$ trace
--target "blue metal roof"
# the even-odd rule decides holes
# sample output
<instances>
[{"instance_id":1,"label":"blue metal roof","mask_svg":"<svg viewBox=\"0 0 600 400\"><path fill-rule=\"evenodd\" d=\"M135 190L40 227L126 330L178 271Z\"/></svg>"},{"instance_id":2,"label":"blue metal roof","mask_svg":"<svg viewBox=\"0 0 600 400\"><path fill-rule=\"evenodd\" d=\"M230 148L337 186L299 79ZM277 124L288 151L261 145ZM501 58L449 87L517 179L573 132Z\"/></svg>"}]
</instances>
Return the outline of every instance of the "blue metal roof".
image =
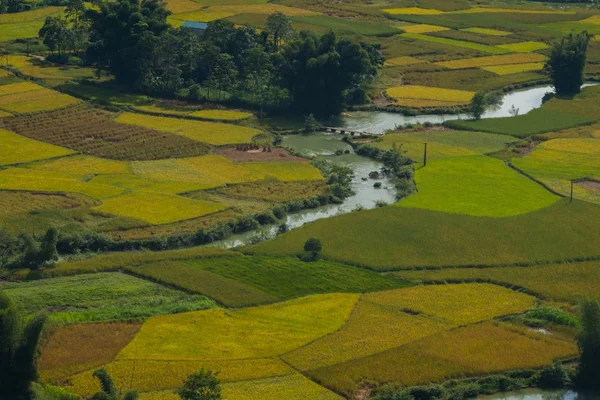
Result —
<instances>
[{"instance_id":1,"label":"blue metal roof","mask_svg":"<svg viewBox=\"0 0 600 400\"><path fill-rule=\"evenodd\" d=\"M195 29L205 30L208 26L208 24L203 22L189 21L185 21L182 25L182 27L185 27Z\"/></svg>"}]
</instances>

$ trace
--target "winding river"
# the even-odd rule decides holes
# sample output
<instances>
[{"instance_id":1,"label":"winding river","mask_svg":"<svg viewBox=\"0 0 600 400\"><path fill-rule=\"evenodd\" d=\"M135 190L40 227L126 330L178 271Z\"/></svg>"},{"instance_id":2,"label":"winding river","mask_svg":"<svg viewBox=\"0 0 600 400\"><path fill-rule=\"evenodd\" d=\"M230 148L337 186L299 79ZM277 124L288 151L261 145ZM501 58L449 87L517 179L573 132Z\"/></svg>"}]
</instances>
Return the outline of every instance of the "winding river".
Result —
<instances>
[{"instance_id":1,"label":"winding river","mask_svg":"<svg viewBox=\"0 0 600 400\"><path fill-rule=\"evenodd\" d=\"M374 180L367 179L369 172L380 170L381 164L371 159L353 154L351 146L342 141L343 135L319 132L314 132L309 134L289 135L284 137L282 144L308 156L319 156L352 168L355 173L352 186L355 194L345 200L343 204L322 206L314 209L309 209L288 215L284 221L290 230L313 221L349 212L359 206L367 209L374 208L379 200L391 203L395 201L395 191L386 179L381 179L382 189L374 188ZM416 116L406 116L398 113L380 112L352 112L340 117L340 126L353 130L377 133L382 133L399 125L429 122L440 123L450 119L467 118L467 115L436 114ZM552 86L542 86L508 93L503 98L502 105L485 113L483 118L503 117L511 115L509 111L513 105L523 114L541 106L544 94L553 90ZM257 235L268 237L276 234L279 225L261 227L259 231L253 231L234 235L227 239L210 245L229 248L245 245L253 240L257 240ZM335 155L337 150L347 151L351 154Z\"/></svg>"},{"instance_id":2,"label":"winding river","mask_svg":"<svg viewBox=\"0 0 600 400\"><path fill-rule=\"evenodd\" d=\"M485 400L600 400L600 394L596 393L580 393L570 390L553 390L531 389L524 389L522 390L499 393L493 395L483 396L479 396L478 399Z\"/></svg>"}]
</instances>

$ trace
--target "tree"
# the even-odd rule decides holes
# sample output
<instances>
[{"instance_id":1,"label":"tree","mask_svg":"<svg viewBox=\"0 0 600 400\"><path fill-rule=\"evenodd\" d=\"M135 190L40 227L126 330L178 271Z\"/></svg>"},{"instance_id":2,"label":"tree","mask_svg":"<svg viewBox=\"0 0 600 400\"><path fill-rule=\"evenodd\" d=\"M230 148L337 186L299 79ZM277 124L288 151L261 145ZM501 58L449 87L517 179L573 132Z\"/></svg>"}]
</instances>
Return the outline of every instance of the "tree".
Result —
<instances>
[{"instance_id":1,"label":"tree","mask_svg":"<svg viewBox=\"0 0 600 400\"><path fill-rule=\"evenodd\" d=\"M39 261L40 245L31 235L25 233L20 235L20 238L23 244L22 253L22 265L27 268L35 268L39 267L40 263Z\"/></svg>"},{"instance_id":2,"label":"tree","mask_svg":"<svg viewBox=\"0 0 600 400\"><path fill-rule=\"evenodd\" d=\"M19 242L16 237L11 234L4 229L0 228L0 267L6 265L12 258L18 254L19 250Z\"/></svg>"},{"instance_id":3,"label":"tree","mask_svg":"<svg viewBox=\"0 0 600 400\"><path fill-rule=\"evenodd\" d=\"M46 17L44 24L38 34L43 41L43 42L53 53L56 49L60 58L63 49L67 48L71 45L72 34L68 28L66 20L59 17Z\"/></svg>"},{"instance_id":4,"label":"tree","mask_svg":"<svg viewBox=\"0 0 600 400\"><path fill-rule=\"evenodd\" d=\"M322 251L323 248L321 240L317 238L308 238L304 245L304 250L307 252L311 253L312 260L314 260L318 259L319 255Z\"/></svg>"},{"instance_id":5,"label":"tree","mask_svg":"<svg viewBox=\"0 0 600 400\"><path fill-rule=\"evenodd\" d=\"M97 370L92 375L100 381L101 390L93 395L90 400L135 400L139 397L136 391L130 391L126 393L122 396L119 395L119 392L111 377L106 370L102 368Z\"/></svg>"},{"instance_id":6,"label":"tree","mask_svg":"<svg viewBox=\"0 0 600 400\"><path fill-rule=\"evenodd\" d=\"M178 392L179 396L184 400L220 400L222 397L220 383L215 373L209 370L202 369L198 372L187 377L183 387Z\"/></svg>"},{"instance_id":7,"label":"tree","mask_svg":"<svg viewBox=\"0 0 600 400\"><path fill-rule=\"evenodd\" d=\"M470 104L469 110L472 118L476 120L480 120L482 116L485 112L487 107L488 102L487 101L486 94L482 92L477 92L473 97Z\"/></svg>"},{"instance_id":8,"label":"tree","mask_svg":"<svg viewBox=\"0 0 600 400\"><path fill-rule=\"evenodd\" d=\"M267 18L265 26L265 30L272 38L272 42L275 49L279 49L282 43L288 40L292 37L294 31L291 20L290 18L281 12L278 11Z\"/></svg>"},{"instance_id":9,"label":"tree","mask_svg":"<svg viewBox=\"0 0 600 400\"><path fill-rule=\"evenodd\" d=\"M55 228L49 228L42 240L39 255L39 263L45 263L50 261L54 261L58 259L57 245L59 236L59 231Z\"/></svg>"},{"instance_id":10,"label":"tree","mask_svg":"<svg viewBox=\"0 0 600 400\"><path fill-rule=\"evenodd\" d=\"M320 124L319 123L316 119L312 113L310 113L305 119L304 128L304 132L313 132L319 129Z\"/></svg>"},{"instance_id":11,"label":"tree","mask_svg":"<svg viewBox=\"0 0 600 400\"><path fill-rule=\"evenodd\" d=\"M594 36L585 31L576 34L571 33L553 44L551 48L551 54L545 65L545 69L549 74L558 95L573 95L579 93L584 80L584 70L586 62L588 44Z\"/></svg>"},{"instance_id":12,"label":"tree","mask_svg":"<svg viewBox=\"0 0 600 400\"><path fill-rule=\"evenodd\" d=\"M238 74L238 71L233 61L233 57L226 53L221 53L217 58L217 60L208 82L208 86L219 90L219 98L221 98L221 93L223 90L228 91L232 89L235 85Z\"/></svg>"},{"instance_id":13,"label":"tree","mask_svg":"<svg viewBox=\"0 0 600 400\"><path fill-rule=\"evenodd\" d=\"M5 293L0 293L0 399L23 400L29 400L31 396L30 389L31 383L37 379L37 360L39 353L39 342L46 320L46 315L39 314L30 319L28 323L24 325L23 316L9 297Z\"/></svg>"},{"instance_id":14,"label":"tree","mask_svg":"<svg viewBox=\"0 0 600 400\"><path fill-rule=\"evenodd\" d=\"M587 299L583 299L581 303L582 318L581 316L582 328L578 338L578 343L580 351L580 355L579 368L577 376L577 385L582 388L595 390L600 389L600 305L597 300Z\"/></svg>"},{"instance_id":15,"label":"tree","mask_svg":"<svg viewBox=\"0 0 600 400\"><path fill-rule=\"evenodd\" d=\"M0 13L15 13L23 10L25 3L26 5L25 1L21 0L0 0Z\"/></svg>"}]
</instances>

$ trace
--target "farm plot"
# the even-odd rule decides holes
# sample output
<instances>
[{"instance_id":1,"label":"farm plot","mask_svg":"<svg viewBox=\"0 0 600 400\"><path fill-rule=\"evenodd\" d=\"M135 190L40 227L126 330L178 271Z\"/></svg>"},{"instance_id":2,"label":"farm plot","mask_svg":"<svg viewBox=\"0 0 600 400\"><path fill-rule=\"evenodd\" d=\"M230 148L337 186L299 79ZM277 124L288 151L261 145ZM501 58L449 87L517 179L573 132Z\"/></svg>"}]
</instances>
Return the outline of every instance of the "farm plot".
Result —
<instances>
[{"instance_id":1,"label":"farm plot","mask_svg":"<svg viewBox=\"0 0 600 400\"><path fill-rule=\"evenodd\" d=\"M323 243L323 253L326 258L343 261L382 271L398 270L421 266L435 266L439 267L511 264L520 263L551 262L555 260L582 259L599 256L597 243L600 239L600 206L576 200L570 203L566 198L546 208L525 214L502 218L478 217L413 208L389 207L349 214L315 222L281 235L270 241L246 248L244 252L277 255L302 253L302 244L310 237L320 238ZM563 221L560 230L556 229L556 220ZM371 235L363 235L367 228Z\"/></svg>"},{"instance_id":2,"label":"farm plot","mask_svg":"<svg viewBox=\"0 0 600 400\"><path fill-rule=\"evenodd\" d=\"M476 33L494 36L507 36L512 34L512 32L503 31L494 29L473 27L471 28L465 28L460 30L470 32Z\"/></svg>"},{"instance_id":3,"label":"farm plot","mask_svg":"<svg viewBox=\"0 0 600 400\"><path fill-rule=\"evenodd\" d=\"M523 42L521 43L499 45L496 47L512 52L523 53L527 53L535 51L542 50L548 48L548 44L541 42Z\"/></svg>"},{"instance_id":4,"label":"farm plot","mask_svg":"<svg viewBox=\"0 0 600 400\"><path fill-rule=\"evenodd\" d=\"M134 109L144 112L154 113L167 115L191 117L208 120L234 122L250 118L253 114L246 112L234 110L220 109L205 109L201 110L187 109L182 109L167 107L163 107L159 105L149 105L145 106L135 106Z\"/></svg>"},{"instance_id":5,"label":"farm plot","mask_svg":"<svg viewBox=\"0 0 600 400\"><path fill-rule=\"evenodd\" d=\"M402 207L415 208L423 208L440 211L478 216L503 217L523 214L546 207L556 202L560 198L548 192L545 188L506 166L503 161L484 156L474 156L470 157L455 157L433 161L423 168L417 170L415 176L418 192L404 199L395 205Z\"/></svg>"},{"instance_id":6,"label":"farm plot","mask_svg":"<svg viewBox=\"0 0 600 400\"><path fill-rule=\"evenodd\" d=\"M74 194L63 195L46 193L0 191L0 215L12 215L20 213L29 213L33 211L65 209L69 209L87 206L91 206L97 204L95 201L87 197Z\"/></svg>"},{"instance_id":7,"label":"farm plot","mask_svg":"<svg viewBox=\"0 0 600 400\"><path fill-rule=\"evenodd\" d=\"M394 15L436 15L444 13L438 10L433 9L429 9L414 7L407 7L405 8L395 8L383 9L383 11L389 14Z\"/></svg>"},{"instance_id":8,"label":"farm plot","mask_svg":"<svg viewBox=\"0 0 600 400\"><path fill-rule=\"evenodd\" d=\"M584 262L541 265L522 267L474 268L456 268L437 270L407 271L394 273L403 278L418 282L442 282L489 281L518 286L525 288L546 298L573 303L577 303L581 294L592 297L600 300L600 261L588 261Z\"/></svg>"},{"instance_id":9,"label":"farm plot","mask_svg":"<svg viewBox=\"0 0 600 400\"><path fill-rule=\"evenodd\" d=\"M386 90L387 95L395 100L395 104L401 105L418 106L424 107L431 106L438 106L444 104L451 106L465 104L470 101L474 94L473 92L422 86L410 85L402 86L390 88Z\"/></svg>"},{"instance_id":10,"label":"farm plot","mask_svg":"<svg viewBox=\"0 0 600 400\"><path fill-rule=\"evenodd\" d=\"M399 56L401 57L396 57L389 59L386 60L384 66L387 67L395 67L402 66L419 64L426 63L426 61L417 59L417 58L412 57L408 56Z\"/></svg>"},{"instance_id":11,"label":"farm plot","mask_svg":"<svg viewBox=\"0 0 600 400\"><path fill-rule=\"evenodd\" d=\"M455 327L478 322L513 313L522 312L534 304L535 298L492 285L480 284L461 285L426 286L366 294L361 299L345 326L334 334L326 336L306 346L285 355L284 359L296 368L306 371L355 359L377 353L412 342L421 338L437 334Z\"/></svg>"},{"instance_id":12,"label":"farm plot","mask_svg":"<svg viewBox=\"0 0 600 400\"><path fill-rule=\"evenodd\" d=\"M245 358L263 358L277 356L306 344L315 339L339 329L347 320L359 297L353 294L325 294L312 296L277 304L252 308L229 310L218 309L151 318L143 326L136 338L120 352L118 359L191 360L225 360ZM171 329L176 325L179 329Z\"/></svg>"},{"instance_id":13,"label":"farm plot","mask_svg":"<svg viewBox=\"0 0 600 400\"><path fill-rule=\"evenodd\" d=\"M524 72L535 71L539 71L543 69L545 63L523 63L525 64L520 64L500 65L484 67L482 69L487 71L492 72L498 75L507 75Z\"/></svg>"},{"instance_id":14,"label":"farm plot","mask_svg":"<svg viewBox=\"0 0 600 400\"><path fill-rule=\"evenodd\" d=\"M553 98L544 104L544 109L554 112L562 112L577 116L596 120L600 120L600 86L591 86L589 87L583 88L582 92L573 98L561 99L563 98Z\"/></svg>"},{"instance_id":15,"label":"farm plot","mask_svg":"<svg viewBox=\"0 0 600 400\"><path fill-rule=\"evenodd\" d=\"M172 157L180 157L206 154L209 150L209 145L180 136L158 131L153 129L117 123L113 120L114 114L103 110L85 107L76 107L27 117L9 118L4 120L5 128L30 138L65 147L83 153L105 158L121 160L148 160Z\"/></svg>"},{"instance_id":16,"label":"farm plot","mask_svg":"<svg viewBox=\"0 0 600 400\"><path fill-rule=\"evenodd\" d=\"M60 109L77 103L79 100L70 96L51 90L30 82L23 82L4 85L0 86L0 110L14 114L23 114Z\"/></svg>"},{"instance_id":17,"label":"farm plot","mask_svg":"<svg viewBox=\"0 0 600 400\"><path fill-rule=\"evenodd\" d=\"M528 53L524 54L516 54L496 56L492 56L472 58L435 63L437 65L452 69L475 68L502 65L532 63L537 63L545 61L546 57L536 53Z\"/></svg>"},{"instance_id":18,"label":"farm plot","mask_svg":"<svg viewBox=\"0 0 600 400\"><path fill-rule=\"evenodd\" d=\"M42 344L41 354L38 362L38 366L42 379L46 381L52 381L94 368L111 362L121 349L131 341L142 325L138 322L121 323L117 322L105 323L61 325L53 327L49 336Z\"/></svg>"},{"instance_id":19,"label":"farm plot","mask_svg":"<svg viewBox=\"0 0 600 400\"><path fill-rule=\"evenodd\" d=\"M49 158L60 157L72 153L69 149L33 140L2 129L0 129L0 165L14 164Z\"/></svg>"},{"instance_id":20,"label":"farm plot","mask_svg":"<svg viewBox=\"0 0 600 400\"><path fill-rule=\"evenodd\" d=\"M19 283L9 283L3 286L3 292L13 299L17 305L30 315L40 310L49 311L51 321L72 323L81 322L119 320L148 317L153 315L192 311L214 307L214 302L203 296L191 295L140 279L119 273L100 273L89 275L83 275Z\"/></svg>"},{"instance_id":21,"label":"farm plot","mask_svg":"<svg viewBox=\"0 0 600 400\"><path fill-rule=\"evenodd\" d=\"M417 34L445 31L449 30L449 28L441 26L425 24L416 24L403 26L401 28L404 32L409 33L419 33Z\"/></svg>"},{"instance_id":22,"label":"farm plot","mask_svg":"<svg viewBox=\"0 0 600 400\"><path fill-rule=\"evenodd\" d=\"M342 397L318 385L307 378L299 374L293 374L280 377L249 381L243 381L228 383L223 385L223 394L225 398L240 400L267 399L308 400L342 400Z\"/></svg>"},{"instance_id":23,"label":"farm plot","mask_svg":"<svg viewBox=\"0 0 600 400\"><path fill-rule=\"evenodd\" d=\"M404 37L426 41L429 41L445 45L465 48L479 51L484 53L497 54L504 54L512 51L499 47L470 42L439 37L431 36L415 33L405 33L400 36Z\"/></svg>"},{"instance_id":24,"label":"farm plot","mask_svg":"<svg viewBox=\"0 0 600 400\"><path fill-rule=\"evenodd\" d=\"M356 34L368 36L390 36L401 32L401 30L392 26L382 23L378 23L348 20L331 16L321 15L313 15L311 16L296 16L291 18L293 22L301 26L319 30L332 30L339 34Z\"/></svg>"},{"instance_id":25,"label":"farm plot","mask_svg":"<svg viewBox=\"0 0 600 400\"><path fill-rule=\"evenodd\" d=\"M45 80L56 83L66 82L79 79L91 79L95 77L95 72L93 68L88 68L72 66L58 66L49 62L44 61L37 58L20 55L11 55L9 58L10 65L21 73L26 76Z\"/></svg>"},{"instance_id":26,"label":"farm plot","mask_svg":"<svg viewBox=\"0 0 600 400\"><path fill-rule=\"evenodd\" d=\"M122 113L116 119L116 121L123 124L130 124L172 133L200 142L216 145L220 145L246 143L251 142L254 137L262 132L255 129L236 125L189 120L154 116L130 113Z\"/></svg>"},{"instance_id":27,"label":"farm plot","mask_svg":"<svg viewBox=\"0 0 600 400\"><path fill-rule=\"evenodd\" d=\"M377 354L309 372L309 376L337 391L349 394L356 390L358 381L365 378L377 381L394 382L403 386L410 386L440 381L446 378L468 375L479 375L513 369L524 368L537 368L550 364L557 358L563 358L577 354L577 348L573 343L554 339L513 326L490 322L466 327L431 336L418 341ZM402 360L402 365L398 365L398 360Z\"/></svg>"},{"instance_id":28,"label":"farm plot","mask_svg":"<svg viewBox=\"0 0 600 400\"><path fill-rule=\"evenodd\" d=\"M244 306L289 299L319 293L356 293L389 289L406 286L405 282L384 277L372 272L334 262L320 261L308 264L294 258L284 257L238 257L216 258L201 260L191 260L173 263L163 267L164 263L149 264L131 268L132 272L188 290L216 298L220 302L230 306Z\"/></svg>"},{"instance_id":29,"label":"farm plot","mask_svg":"<svg viewBox=\"0 0 600 400\"><path fill-rule=\"evenodd\" d=\"M43 26L45 18L48 16L57 16L62 13L63 7L57 7L51 6L33 10L16 13L8 13L0 15L0 41L6 41L24 38L30 38L37 37L39 30Z\"/></svg>"}]
</instances>

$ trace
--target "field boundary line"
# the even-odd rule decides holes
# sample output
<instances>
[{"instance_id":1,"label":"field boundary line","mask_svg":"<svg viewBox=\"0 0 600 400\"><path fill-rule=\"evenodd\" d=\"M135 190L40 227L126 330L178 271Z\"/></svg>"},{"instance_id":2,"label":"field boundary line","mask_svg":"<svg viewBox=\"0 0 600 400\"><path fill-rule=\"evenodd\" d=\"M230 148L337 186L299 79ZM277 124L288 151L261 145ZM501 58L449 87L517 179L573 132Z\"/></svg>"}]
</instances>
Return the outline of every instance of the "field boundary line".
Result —
<instances>
[{"instance_id":1,"label":"field boundary line","mask_svg":"<svg viewBox=\"0 0 600 400\"><path fill-rule=\"evenodd\" d=\"M536 178L517 167L513 165L511 161L506 161L505 164L510 168L514 170L520 174L528 178L534 182L540 185L551 193L558 196L562 198L568 197L552 189L548 186Z\"/></svg>"}]
</instances>

